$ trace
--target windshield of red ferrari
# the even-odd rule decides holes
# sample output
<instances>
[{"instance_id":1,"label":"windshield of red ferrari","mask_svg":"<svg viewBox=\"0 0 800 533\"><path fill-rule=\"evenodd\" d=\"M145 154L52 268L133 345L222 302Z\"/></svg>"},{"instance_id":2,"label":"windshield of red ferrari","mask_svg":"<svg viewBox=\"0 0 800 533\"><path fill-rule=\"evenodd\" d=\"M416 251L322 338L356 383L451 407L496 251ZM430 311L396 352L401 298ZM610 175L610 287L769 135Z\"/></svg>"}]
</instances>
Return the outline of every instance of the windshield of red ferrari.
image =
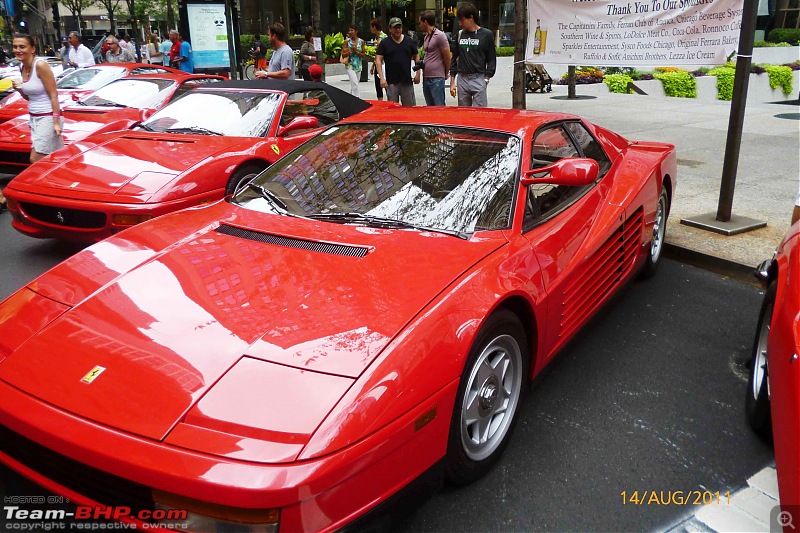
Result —
<instances>
[{"instance_id":1,"label":"windshield of red ferrari","mask_svg":"<svg viewBox=\"0 0 800 533\"><path fill-rule=\"evenodd\" d=\"M512 135L480 130L412 124L349 124L330 128L298 148L262 173L235 195L233 202L250 209L320 219L343 223L389 225L394 222L399 227L413 227L452 232L462 236L481 230L501 229L510 226L512 199L520 163L521 141Z\"/></svg>"},{"instance_id":2,"label":"windshield of red ferrari","mask_svg":"<svg viewBox=\"0 0 800 533\"><path fill-rule=\"evenodd\" d=\"M96 106L148 108L159 107L169 97L176 82L168 79L155 79L141 78L137 79L127 78L122 78L102 87L87 97L78 102L83 105Z\"/></svg>"},{"instance_id":3,"label":"windshield of red ferrari","mask_svg":"<svg viewBox=\"0 0 800 533\"><path fill-rule=\"evenodd\" d=\"M281 93L273 92L239 91L204 89L197 91L192 91L172 102L147 120L139 127L147 131L162 132L212 134L231 136L259 137L265 134L281 102Z\"/></svg>"},{"instance_id":4,"label":"windshield of red ferrari","mask_svg":"<svg viewBox=\"0 0 800 533\"><path fill-rule=\"evenodd\" d=\"M57 81L57 89L74 89L95 90L124 75L127 69L124 67L88 67L86 68L76 69L64 75L65 76Z\"/></svg>"}]
</instances>

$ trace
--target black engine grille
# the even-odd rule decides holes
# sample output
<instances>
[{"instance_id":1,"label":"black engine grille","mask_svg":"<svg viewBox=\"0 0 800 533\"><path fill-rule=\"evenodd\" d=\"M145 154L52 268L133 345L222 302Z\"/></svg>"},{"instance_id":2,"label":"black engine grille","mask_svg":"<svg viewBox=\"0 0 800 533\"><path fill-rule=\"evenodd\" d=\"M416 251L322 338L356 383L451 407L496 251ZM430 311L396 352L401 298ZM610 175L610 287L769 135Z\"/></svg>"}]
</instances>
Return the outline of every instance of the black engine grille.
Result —
<instances>
[{"instance_id":1,"label":"black engine grille","mask_svg":"<svg viewBox=\"0 0 800 533\"><path fill-rule=\"evenodd\" d=\"M106 216L104 213L72 209L59 208L37 204L22 202L21 206L27 215L35 219L52 224L68 227L85 228L101 228L105 226L106 220Z\"/></svg>"},{"instance_id":2,"label":"black engine grille","mask_svg":"<svg viewBox=\"0 0 800 533\"><path fill-rule=\"evenodd\" d=\"M135 511L154 508L151 491L148 487L102 471L59 454L24 437L0 424L0 451L47 478L82 495L102 504L112 506L126 506Z\"/></svg>"},{"instance_id":3,"label":"black engine grille","mask_svg":"<svg viewBox=\"0 0 800 533\"><path fill-rule=\"evenodd\" d=\"M368 248L356 246L341 245L287 237L253 231L226 225L222 225L215 231L231 236L279 246L302 249L324 253L353 257L362 257L366 256L368 252Z\"/></svg>"},{"instance_id":4,"label":"black engine grille","mask_svg":"<svg viewBox=\"0 0 800 533\"><path fill-rule=\"evenodd\" d=\"M26 166L30 165L30 148L26 151L0 151L0 163L17 166Z\"/></svg>"}]
</instances>

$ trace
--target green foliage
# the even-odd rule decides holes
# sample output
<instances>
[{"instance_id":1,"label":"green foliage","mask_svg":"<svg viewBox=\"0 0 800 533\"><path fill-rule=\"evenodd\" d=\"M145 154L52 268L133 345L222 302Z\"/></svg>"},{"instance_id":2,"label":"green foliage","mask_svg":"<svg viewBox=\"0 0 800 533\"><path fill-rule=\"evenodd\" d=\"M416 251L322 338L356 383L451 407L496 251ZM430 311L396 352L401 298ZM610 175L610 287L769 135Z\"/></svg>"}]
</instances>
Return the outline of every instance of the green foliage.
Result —
<instances>
[{"instance_id":1,"label":"green foliage","mask_svg":"<svg viewBox=\"0 0 800 533\"><path fill-rule=\"evenodd\" d=\"M496 57L514 57L514 46L501 46L496 48Z\"/></svg>"},{"instance_id":2,"label":"green foliage","mask_svg":"<svg viewBox=\"0 0 800 533\"><path fill-rule=\"evenodd\" d=\"M717 77L717 81L718 99L728 101L732 100L733 89L735 74L735 68L729 64L714 68L708 72L708 75Z\"/></svg>"},{"instance_id":3,"label":"green foliage","mask_svg":"<svg viewBox=\"0 0 800 533\"><path fill-rule=\"evenodd\" d=\"M324 40L324 45L323 50L326 58L331 59L338 60L340 57L343 45L345 40L343 34L340 32L332 35L330 34L325 35Z\"/></svg>"},{"instance_id":4,"label":"green foliage","mask_svg":"<svg viewBox=\"0 0 800 533\"><path fill-rule=\"evenodd\" d=\"M246 51L253 49L254 39L254 35L250 34L240 34L240 43L242 50L246 58Z\"/></svg>"},{"instance_id":5,"label":"green foliage","mask_svg":"<svg viewBox=\"0 0 800 533\"><path fill-rule=\"evenodd\" d=\"M603 81L609 88L610 92L626 94L628 93L628 84L634 80L629 75L621 73L610 74L606 72Z\"/></svg>"},{"instance_id":6,"label":"green foliage","mask_svg":"<svg viewBox=\"0 0 800 533\"><path fill-rule=\"evenodd\" d=\"M754 47L789 47L793 45L787 42L782 42L774 43L762 40L758 40L754 42Z\"/></svg>"},{"instance_id":7,"label":"green foliage","mask_svg":"<svg viewBox=\"0 0 800 533\"><path fill-rule=\"evenodd\" d=\"M425 52L423 46L420 46L418 50L418 54L420 59L424 59Z\"/></svg>"},{"instance_id":8,"label":"green foliage","mask_svg":"<svg viewBox=\"0 0 800 533\"><path fill-rule=\"evenodd\" d=\"M636 72L635 68L631 67L601 67L606 76L614 74L624 74L633 77L634 73Z\"/></svg>"},{"instance_id":9,"label":"green foliage","mask_svg":"<svg viewBox=\"0 0 800 533\"><path fill-rule=\"evenodd\" d=\"M800 29L796 28L775 28L770 31L766 40L773 43L777 43L786 42L795 45L800 44Z\"/></svg>"},{"instance_id":10,"label":"green foliage","mask_svg":"<svg viewBox=\"0 0 800 533\"><path fill-rule=\"evenodd\" d=\"M697 98L697 87L696 80L689 72L683 71L674 71L672 72L656 72L654 75L655 78L661 80L666 95L671 97L692 98Z\"/></svg>"},{"instance_id":11,"label":"green foliage","mask_svg":"<svg viewBox=\"0 0 800 533\"><path fill-rule=\"evenodd\" d=\"M376 55L377 46L365 45L364 47L364 51L368 57L372 58L374 61L374 59Z\"/></svg>"},{"instance_id":12,"label":"green foliage","mask_svg":"<svg viewBox=\"0 0 800 533\"><path fill-rule=\"evenodd\" d=\"M768 75L769 75L770 85L772 89L782 88L784 94L788 96L793 92L793 73L791 68L787 66L772 65L768 65L764 67Z\"/></svg>"}]
</instances>

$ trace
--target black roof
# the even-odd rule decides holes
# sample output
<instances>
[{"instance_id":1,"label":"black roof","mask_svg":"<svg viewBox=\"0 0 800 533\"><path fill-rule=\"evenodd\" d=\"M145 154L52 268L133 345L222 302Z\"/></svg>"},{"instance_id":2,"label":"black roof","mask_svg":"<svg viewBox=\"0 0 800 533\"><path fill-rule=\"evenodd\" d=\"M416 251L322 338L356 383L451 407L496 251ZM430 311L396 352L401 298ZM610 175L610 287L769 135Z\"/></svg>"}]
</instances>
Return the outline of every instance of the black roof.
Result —
<instances>
[{"instance_id":1,"label":"black roof","mask_svg":"<svg viewBox=\"0 0 800 533\"><path fill-rule=\"evenodd\" d=\"M363 111L371 107L369 103L342 90L322 82L312 82L300 80L286 80L265 79L261 80L230 80L202 86L207 89L227 88L240 89L263 89L281 91L291 94L307 92L320 89L326 93L338 110L341 118L345 118Z\"/></svg>"}]
</instances>

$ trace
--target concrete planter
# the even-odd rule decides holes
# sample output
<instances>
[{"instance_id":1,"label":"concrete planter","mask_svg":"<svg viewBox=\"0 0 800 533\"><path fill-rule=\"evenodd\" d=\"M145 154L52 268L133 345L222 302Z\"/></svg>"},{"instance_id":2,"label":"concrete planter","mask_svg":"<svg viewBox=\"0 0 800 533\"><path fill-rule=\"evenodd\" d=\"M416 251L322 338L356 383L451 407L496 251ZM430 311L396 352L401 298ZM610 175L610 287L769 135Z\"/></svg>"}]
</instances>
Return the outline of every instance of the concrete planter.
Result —
<instances>
[{"instance_id":1,"label":"concrete planter","mask_svg":"<svg viewBox=\"0 0 800 533\"><path fill-rule=\"evenodd\" d=\"M335 76L347 76L345 64L338 63L327 63L324 65L325 75L326 77Z\"/></svg>"},{"instance_id":2,"label":"concrete planter","mask_svg":"<svg viewBox=\"0 0 800 533\"><path fill-rule=\"evenodd\" d=\"M754 102L764 103L773 102L778 102L796 99L800 88L800 71L793 71L793 91L788 95L784 94L782 88L774 89L771 88L768 74L751 74L748 83L747 100ZM698 93L698 99L705 101L716 101L718 94L716 83L718 79L714 76L704 76L697 79Z\"/></svg>"}]
</instances>

